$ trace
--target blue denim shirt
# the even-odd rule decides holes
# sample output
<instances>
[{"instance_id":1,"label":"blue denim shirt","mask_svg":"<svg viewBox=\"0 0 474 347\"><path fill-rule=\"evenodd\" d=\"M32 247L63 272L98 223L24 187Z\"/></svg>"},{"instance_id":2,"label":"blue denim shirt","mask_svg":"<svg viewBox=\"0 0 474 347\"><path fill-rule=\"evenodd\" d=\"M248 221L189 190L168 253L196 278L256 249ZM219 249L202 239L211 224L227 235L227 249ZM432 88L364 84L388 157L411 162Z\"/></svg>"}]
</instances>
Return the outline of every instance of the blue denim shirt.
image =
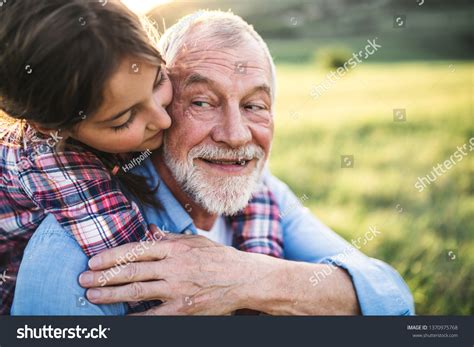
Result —
<instances>
[{"instance_id":1,"label":"blue denim shirt","mask_svg":"<svg viewBox=\"0 0 474 347\"><path fill-rule=\"evenodd\" d=\"M406 284L397 272L384 262L366 256L323 224L302 205L297 198L285 184L266 171L267 181L279 204L282 217L284 252L285 259L304 262L333 264L347 270L351 277L356 291L362 315L405 315L414 314L414 306L411 294ZM126 315L126 304L95 305L85 300L85 289L78 284L78 275L87 269L88 258L73 237L58 224L53 216L49 215L32 236L25 251L18 276L11 315ZM169 232L182 233L187 229L196 235L196 229L191 218L184 207L182 207L162 181L155 195L163 206L162 211L142 205L142 211L148 223L152 223ZM148 158L141 166L134 169L134 173L147 177L149 185L155 187L160 178L151 162ZM308 287L317 291L317 282L326 275L320 272L308 278Z\"/></svg>"}]
</instances>

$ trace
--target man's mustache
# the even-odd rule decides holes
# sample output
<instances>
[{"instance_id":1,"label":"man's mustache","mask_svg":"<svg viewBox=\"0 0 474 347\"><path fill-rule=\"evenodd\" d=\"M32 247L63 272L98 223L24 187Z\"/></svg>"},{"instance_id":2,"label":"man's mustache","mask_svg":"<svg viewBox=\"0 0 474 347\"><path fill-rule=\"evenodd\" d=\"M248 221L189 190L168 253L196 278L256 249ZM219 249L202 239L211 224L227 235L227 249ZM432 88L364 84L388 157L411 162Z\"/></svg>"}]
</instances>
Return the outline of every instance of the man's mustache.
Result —
<instances>
[{"instance_id":1,"label":"man's mustache","mask_svg":"<svg viewBox=\"0 0 474 347\"><path fill-rule=\"evenodd\" d=\"M194 146L188 154L188 158L192 163L192 160L198 158L208 160L242 161L243 160L248 161L254 159L261 159L265 157L265 152L262 147L254 144L251 144L237 148L238 149L229 148L225 148L217 146L206 144Z\"/></svg>"}]
</instances>

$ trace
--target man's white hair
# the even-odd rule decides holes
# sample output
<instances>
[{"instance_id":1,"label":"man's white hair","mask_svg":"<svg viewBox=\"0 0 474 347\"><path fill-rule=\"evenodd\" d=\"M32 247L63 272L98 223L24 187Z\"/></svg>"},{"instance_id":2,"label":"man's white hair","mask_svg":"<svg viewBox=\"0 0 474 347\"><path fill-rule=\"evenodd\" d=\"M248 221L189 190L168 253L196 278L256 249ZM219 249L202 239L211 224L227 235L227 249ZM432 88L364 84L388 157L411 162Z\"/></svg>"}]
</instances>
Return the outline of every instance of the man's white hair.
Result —
<instances>
[{"instance_id":1,"label":"man's white hair","mask_svg":"<svg viewBox=\"0 0 474 347\"><path fill-rule=\"evenodd\" d=\"M198 37L200 42L212 43L212 48L227 49L235 48L245 43L248 38L247 34L251 36L259 45L267 58L271 71L271 87L272 101L274 100L276 92L276 71L274 63L267 45L258 33L254 30L253 26L244 21L241 17L236 15L231 12L200 10L182 18L175 24L166 30L159 42L159 50L168 65L172 66L178 54L183 48L189 34L193 32L194 38ZM193 31L198 26L200 26L199 30Z\"/></svg>"}]
</instances>

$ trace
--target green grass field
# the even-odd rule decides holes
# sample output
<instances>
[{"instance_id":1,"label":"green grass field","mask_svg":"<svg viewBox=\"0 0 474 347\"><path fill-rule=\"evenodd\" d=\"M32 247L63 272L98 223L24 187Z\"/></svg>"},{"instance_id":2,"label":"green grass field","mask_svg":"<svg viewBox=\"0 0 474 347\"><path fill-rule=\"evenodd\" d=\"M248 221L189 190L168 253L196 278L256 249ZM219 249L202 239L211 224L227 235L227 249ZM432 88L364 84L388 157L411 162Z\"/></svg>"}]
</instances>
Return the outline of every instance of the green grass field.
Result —
<instances>
[{"instance_id":1,"label":"green grass field","mask_svg":"<svg viewBox=\"0 0 474 347\"><path fill-rule=\"evenodd\" d=\"M361 236L373 225L382 233L361 248L361 252L388 262L401 273L413 293L418 314L474 314L474 152L469 153L452 168L421 192L414 187L417 177L429 174L434 166L443 162L474 135L473 106L473 84L474 62L447 62L432 63L362 64L334 83L326 92L316 99L310 96L311 87L321 81L328 72L311 65L281 65L277 66L278 82L275 137L270 166L274 174L286 182L298 196L306 195L310 199L304 202L322 221L348 240ZM393 122L393 109L406 109L406 122ZM341 155L354 155L354 168L341 168Z\"/></svg>"}]
</instances>

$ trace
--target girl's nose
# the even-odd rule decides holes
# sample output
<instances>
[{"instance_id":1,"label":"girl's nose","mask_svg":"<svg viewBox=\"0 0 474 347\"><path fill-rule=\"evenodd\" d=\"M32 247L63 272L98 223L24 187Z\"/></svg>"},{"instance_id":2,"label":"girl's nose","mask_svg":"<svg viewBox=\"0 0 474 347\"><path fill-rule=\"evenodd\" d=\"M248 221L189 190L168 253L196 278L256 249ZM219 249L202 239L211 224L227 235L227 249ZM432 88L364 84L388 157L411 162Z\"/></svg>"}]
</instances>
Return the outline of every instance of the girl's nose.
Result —
<instances>
[{"instance_id":1,"label":"girl's nose","mask_svg":"<svg viewBox=\"0 0 474 347\"><path fill-rule=\"evenodd\" d=\"M157 126L154 124L149 124L148 127L148 129L154 131L158 130Z\"/></svg>"}]
</instances>

